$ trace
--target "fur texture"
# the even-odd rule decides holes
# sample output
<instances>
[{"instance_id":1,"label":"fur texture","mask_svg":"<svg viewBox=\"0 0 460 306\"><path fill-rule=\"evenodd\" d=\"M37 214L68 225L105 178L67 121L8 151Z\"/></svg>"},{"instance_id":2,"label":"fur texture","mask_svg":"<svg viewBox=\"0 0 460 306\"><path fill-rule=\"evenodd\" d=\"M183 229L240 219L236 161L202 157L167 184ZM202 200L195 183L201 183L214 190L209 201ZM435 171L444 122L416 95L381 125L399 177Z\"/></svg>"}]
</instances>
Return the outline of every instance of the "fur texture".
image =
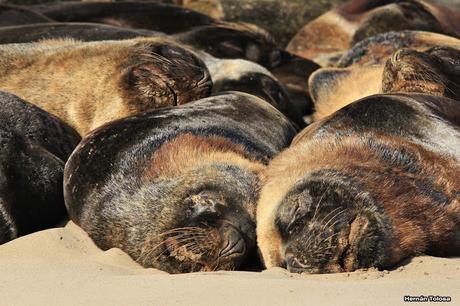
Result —
<instances>
[{"instance_id":1,"label":"fur texture","mask_svg":"<svg viewBox=\"0 0 460 306\"><path fill-rule=\"evenodd\" d=\"M106 122L138 113L145 110L185 103L208 95L211 86L207 70L200 60L187 50L164 38L140 38L131 40L95 42L80 42L68 39L60 40L46 40L41 42L28 44L14 44L0 46L0 70L3 74L0 78L0 88L16 94L55 115L76 129L80 134L84 134Z\"/></svg>"},{"instance_id":2,"label":"fur texture","mask_svg":"<svg viewBox=\"0 0 460 306\"><path fill-rule=\"evenodd\" d=\"M0 92L0 217L0 244L29 233L54 226L65 217L65 209L62 187L64 163L80 139L76 132L57 118L9 93Z\"/></svg>"}]
</instances>

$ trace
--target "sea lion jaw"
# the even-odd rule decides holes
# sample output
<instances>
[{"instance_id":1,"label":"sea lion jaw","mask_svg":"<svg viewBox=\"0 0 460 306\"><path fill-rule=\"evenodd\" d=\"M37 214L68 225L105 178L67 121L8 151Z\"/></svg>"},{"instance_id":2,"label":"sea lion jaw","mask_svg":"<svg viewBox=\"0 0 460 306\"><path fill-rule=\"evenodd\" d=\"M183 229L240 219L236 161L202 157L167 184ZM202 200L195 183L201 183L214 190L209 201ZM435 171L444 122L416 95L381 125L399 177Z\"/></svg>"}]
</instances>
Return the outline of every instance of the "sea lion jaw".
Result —
<instances>
[{"instance_id":1,"label":"sea lion jaw","mask_svg":"<svg viewBox=\"0 0 460 306\"><path fill-rule=\"evenodd\" d=\"M380 239L378 231L375 231L370 219L364 215L360 214L353 216L348 215L343 218L333 218L341 212L336 210L335 215L330 212L329 215L330 219L325 223L308 224L306 229L296 236L290 238L285 248L285 255L287 268L290 272L315 274L318 273L327 273L350 272L360 268L379 267L379 264L374 252L377 247L377 243Z\"/></svg>"}]
</instances>

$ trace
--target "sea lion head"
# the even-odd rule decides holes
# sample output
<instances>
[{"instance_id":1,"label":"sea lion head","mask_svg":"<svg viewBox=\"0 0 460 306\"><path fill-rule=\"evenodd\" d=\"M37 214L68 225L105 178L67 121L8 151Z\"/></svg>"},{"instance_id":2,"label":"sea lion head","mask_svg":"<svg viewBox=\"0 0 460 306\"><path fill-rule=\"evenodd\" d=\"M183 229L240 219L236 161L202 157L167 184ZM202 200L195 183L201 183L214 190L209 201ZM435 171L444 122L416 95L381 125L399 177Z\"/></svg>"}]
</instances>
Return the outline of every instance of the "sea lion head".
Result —
<instances>
[{"instance_id":1,"label":"sea lion head","mask_svg":"<svg viewBox=\"0 0 460 306\"><path fill-rule=\"evenodd\" d=\"M372 197L352 182L350 178L341 175L331 170L321 170L309 174L295 185L281 202L276 211L275 224L280 233L282 241L282 256L285 260L285 264L290 272L325 273L352 271L360 268L372 266L379 267L386 261L385 255L389 244L388 237L388 227L381 213L375 209L376 206Z\"/></svg>"},{"instance_id":2,"label":"sea lion head","mask_svg":"<svg viewBox=\"0 0 460 306\"><path fill-rule=\"evenodd\" d=\"M139 51L132 60L128 62L127 71L122 79L123 86L126 90L128 97L135 100L133 102L138 110L139 105L145 105L145 110L165 106L179 105L205 97L209 95L211 88L211 81L209 73L204 63L192 52L187 49L165 39L161 38L156 41L142 41L138 43L137 47Z\"/></svg>"},{"instance_id":3,"label":"sea lion head","mask_svg":"<svg viewBox=\"0 0 460 306\"><path fill-rule=\"evenodd\" d=\"M195 169L180 179L166 180L161 184L166 188L163 198L157 197L156 205L165 205L156 218L155 230L146 236L137 261L146 267L154 267L172 273L182 273L202 271L227 270L235 270L245 263L245 259L254 253L256 244L255 223L255 213L258 179L255 175L246 171L235 165L217 163L203 166Z\"/></svg>"},{"instance_id":4,"label":"sea lion head","mask_svg":"<svg viewBox=\"0 0 460 306\"><path fill-rule=\"evenodd\" d=\"M153 225L143 229L142 244L132 238L133 248L141 251L134 256L140 264L146 267L154 267L172 273L237 269L244 263L248 256L253 255L256 243L255 216L256 205L260 183L258 174L263 164L239 155L245 156L244 149L220 137L200 137L189 134L184 134L163 145L155 154L150 168L142 180L145 180L144 185L152 184L156 187L148 188L148 192L141 191L143 201L155 203L147 220L154 220ZM178 165L186 162L187 166L178 167ZM171 164L172 159L176 165Z\"/></svg>"},{"instance_id":5,"label":"sea lion head","mask_svg":"<svg viewBox=\"0 0 460 306\"><path fill-rule=\"evenodd\" d=\"M382 89L384 93L397 91L410 92L418 92L441 96L444 96L456 99L460 96L460 51L450 47L434 47L423 52L407 49L402 49L395 52L386 62L382 80Z\"/></svg>"}]
</instances>

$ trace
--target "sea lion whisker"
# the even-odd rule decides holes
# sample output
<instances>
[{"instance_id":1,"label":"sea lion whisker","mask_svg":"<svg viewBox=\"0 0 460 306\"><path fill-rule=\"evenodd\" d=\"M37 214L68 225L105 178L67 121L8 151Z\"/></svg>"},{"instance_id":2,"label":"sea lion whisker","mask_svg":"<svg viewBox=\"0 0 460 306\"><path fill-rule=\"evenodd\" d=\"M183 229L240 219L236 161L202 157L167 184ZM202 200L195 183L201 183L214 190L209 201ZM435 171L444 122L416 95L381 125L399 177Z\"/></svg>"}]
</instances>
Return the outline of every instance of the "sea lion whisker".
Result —
<instances>
[{"instance_id":1,"label":"sea lion whisker","mask_svg":"<svg viewBox=\"0 0 460 306\"><path fill-rule=\"evenodd\" d=\"M323 224L326 219L332 214L336 212L337 210L341 208L342 207L336 207L336 208L329 212L320 222L320 224Z\"/></svg>"},{"instance_id":2,"label":"sea lion whisker","mask_svg":"<svg viewBox=\"0 0 460 306\"><path fill-rule=\"evenodd\" d=\"M168 233L171 232L179 231L184 230L200 230L203 228L197 227L179 227L181 228L176 228L169 230L166 231L158 235L163 235Z\"/></svg>"},{"instance_id":3,"label":"sea lion whisker","mask_svg":"<svg viewBox=\"0 0 460 306\"><path fill-rule=\"evenodd\" d=\"M347 211L345 210L347 209L344 209L340 211L330 218L327 222L327 223L324 224L321 230L325 230L329 223L334 219L341 214L342 214ZM331 227L330 225L327 229L331 228Z\"/></svg>"},{"instance_id":4,"label":"sea lion whisker","mask_svg":"<svg viewBox=\"0 0 460 306\"><path fill-rule=\"evenodd\" d=\"M177 245L180 245L184 243L184 242L186 243L190 241L196 241L198 240L194 237L188 237L179 239L175 239L174 237L170 239L172 240L176 240L177 242L176 246Z\"/></svg>"},{"instance_id":5,"label":"sea lion whisker","mask_svg":"<svg viewBox=\"0 0 460 306\"><path fill-rule=\"evenodd\" d=\"M311 222L315 222L316 221L315 217L316 219L318 209L325 195L328 190L327 188L323 193L316 206L314 214L312 218Z\"/></svg>"},{"instance_id":6,"label":"sea lion whisker","mask_svg":"<svg viewBox=\"0 0 460 306\"><path fill-rule=\"evenodd\" d=\"M338 232L336 233L335 233L331 235L319 242L319 244L321 244L326 241L340 234L342 232Z\"/></svg>"},{"instance_id":7,"label":"sea lion whisker","mask_svg":"<svg viewBox=\"0 0 460 306\"><path fill-rule=\"evenodd\" d=\"M164 244L170 243L173 248L178 245L184 242L186 242L189 240L185 241L184 239L180 240L174 239L177 237L171 237L164 240L153 247L149 252L141 254L140 258L148 257L157 249L161 246L166 245ZM164 253L164 252L165 251L161 252ZM166 250L168 249L167 247Z\"/></svg>"}]
</instances>

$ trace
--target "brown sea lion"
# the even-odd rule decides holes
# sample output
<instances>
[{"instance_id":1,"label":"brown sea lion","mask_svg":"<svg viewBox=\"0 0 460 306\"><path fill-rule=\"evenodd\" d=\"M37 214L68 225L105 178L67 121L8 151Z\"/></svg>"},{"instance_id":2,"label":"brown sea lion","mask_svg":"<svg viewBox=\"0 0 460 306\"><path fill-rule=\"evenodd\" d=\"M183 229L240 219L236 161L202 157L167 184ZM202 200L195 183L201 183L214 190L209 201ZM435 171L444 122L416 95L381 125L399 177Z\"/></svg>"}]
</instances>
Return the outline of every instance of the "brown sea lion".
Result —
<instances>
[{"instance_id":1,"label":"brown sea lion","mask_svg":"<svg viewBox=\"0 0 460 306\"><path fill-rule=\"evenodd\" d=\"M314 121L325 117L344 106L363 97L383 92L398 91L387 89L390 85L390 66L385 66L388 59L401 48L408 48L421 51L427 50L435 46L440 46L460 50L460 40L440 34L415 31L405 31L382 34L368 39L352 48L339 62L340 66L336 68L323 68L316 71L310 76L308 83L311 96L315 106ZM425 76L429 73L434 78L443 78L446 83L448 78L452 78L450 87L455 86L456 73L448 72L444 67L430 72L424 71ZM445 65L450 61L457 61L456 57L451 50L450 56L444 55L445 64L432 62L430 70L436 65L440 66ZM382 82L384 78L388 79L384 89L382 89ZM410 92L408 85L403 91ZM447 97L456 97L450 93ZM431 93L435 94L434 88ZM396 71L400 66L395 67ZM405 79L400 80L405 83Z\"/></svg>"},{"instance_id":2,"label":"brown sea lion","mask_svg":"<svg viewBox=\"0 0 460 306\"><path fill-rule=\"evenodd\" d=\"M312 105L309 95L306 80L313 71L319 68L315 63L288 53L277 48L272 38L268 33L253 25L241 23L220 23L211 25L196 27L189 30L172 36L172 38L182 44L186 44L196 50L204 51L218 58L227 59L244 59L258 63L269 69L274 76L284 85L289 99L298 110L298 117L312 113ZM154 31L124 28L100 24L82 23L52 23L0 28L0 43L21 43L37 41L42 39L71 38L84 41L114 40L140 37L161 36L162 34Z\"/></svg>"},{"instance_id":3,"label":"brown sea lion","mask_svg":"<svg viewBox=\"0 0 460 306\"><path fill-rule=\"evenodd\" d=\"M51 40L40 43L0 45L0 89L12 92L57 116L77 130L82 135L108 121L128 116L143 111L160 107L178 105L207 96L211 86L207 69L201 61L190 51L163 37L154 37L118 41L84 42L69 40Z\"/></svg>"},{"instance_id":4,"label":"brown sea lion","mask_svg":"<svg viewBox=\"0 0 460 306\"><path fill-rule=\"evenodd\" d=\"M336 9L324 14L308 24L296 34L287 47L287 51L312 60L324 66L329 66L337 61L343 52L355 44L367 38L378 34L392 31L413 30L418 30L442 33L453 36L460 37L460 11L429 3L419 0L351 0Z\"/></svg>"},{"instance_id":5,"label":"brown sea lion","mask_svg":"<svg viewBox=\"0 0 460 306\"><path fill-rule=\"evenodd\" d=\"M258 242L266 267L285 266L292 272L320 273L350 271L361 268L376 267L380 269L387 269L407 258L422 253L438 256L460 256L460 102L442 97L420 94L388 94L370 96L346 106L327 118L311 125L298 135L291 146L269 163L266 182L262 190L257 210L257 232Z\"/></svg>"},{"instance_id":6,"label":"brown sea lion","mask_svg":"<svg viewBox=\"0 0 460 306\"><path fill-rule=\"evenodd\" d=\"M260 0L213 0L220 3L223 10L224 20L236 22L250 22L259 26L270 32L276 40L277 44L280 48L284 48L289 41L302 26L337 5L345 2L345 0L326 0L316 1L294 0L278 0L274 1ZM197 0L197 2L202 2L202 0Z\"/></svg>"},{"instance_id":7,"label":"brown sea lion","mask_svg":"<svg viewBox=\"0 0 460 306\"><path fill-rule=\"evenodd\" d=\"M66 215L62 188L64 164L72 151L77 145L80 139L76 132L57 118L37 107L11 94L4 92L0 92L0 245L25 234L56 226Z\"/></svg>"},{"instance_id":8,"label":"brown sea lion","mask_svg":"<svg viewBox=\"0 0 460 306\"><path fill-rule=\"evenodd\" d=\"M286 118L272 106L255 96L234 92L210 97L173 108L165 108L140 114L110 123L90 133L79 145L66 164L64 186L66 205L71 219L82 227L101 249L105 250L114 247L121 248L144 267L153 267L173 273L233 269L239 269L251 255L255 255L255 217L256 203L265 165L269 160L290 143L296 131Z\"/></svg>"},{"instance_id":9,"label":"brown sea lion","mask_svg":"<svg viewBox=\"0 0 460 306\"><path fill-rule=\"evenodd\" d=\"M37 23L44 23L53 22L53 20L47 17L32 10L23 7L8 5L0 4L0 27L17 25Z\"/></svg>"},{"instance_id":10,"label":"brown sea lion","mask_svg":"<svg viewBox=\"0 0 460 306\"><path fill-rule=\"evenodd\" d=\"M391 32L380 34L367 38L356 44L343 55L335 66L340 68L377 65L384 64L389 57L396 51L404 48L408 48L421 51L436 46L448 46L460 49L460 40L454 37L436 33L420 31L402 31L398 32Z\"/></svg>"}]
</instances>

